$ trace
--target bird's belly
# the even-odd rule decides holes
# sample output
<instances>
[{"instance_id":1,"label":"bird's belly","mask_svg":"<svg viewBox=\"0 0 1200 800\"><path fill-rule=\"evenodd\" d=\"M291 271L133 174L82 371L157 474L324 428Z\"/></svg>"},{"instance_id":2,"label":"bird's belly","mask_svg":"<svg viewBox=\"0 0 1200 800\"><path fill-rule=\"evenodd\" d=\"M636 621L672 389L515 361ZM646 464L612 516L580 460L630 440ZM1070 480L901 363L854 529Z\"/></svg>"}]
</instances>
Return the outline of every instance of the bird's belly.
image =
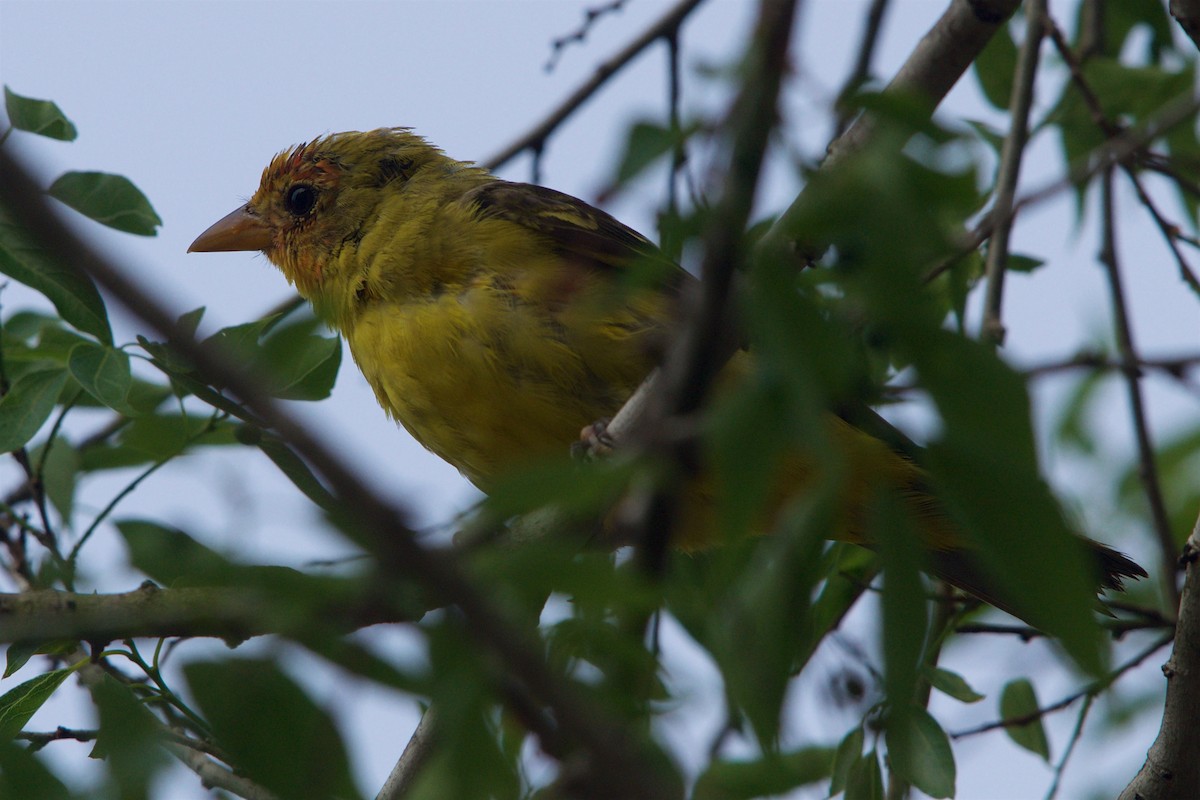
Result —
<instances>
[{"instance_id":1,"label":"bird's belly","mask_svg":"<svg viewBox=\"0 0 1200 800\"><path fill-rule=\"evenodd\" d=\"M600 380L575 349L534 317L508 307L496 309L465 308L460 300L449 298L417 304L385 304L363 311L347 338L353 355L384 409L404 426L420 443L453 465L485 492L504 471L545 458L566 454L583 426L615 412L633 387Z\"/></svg>"}]
</instances>

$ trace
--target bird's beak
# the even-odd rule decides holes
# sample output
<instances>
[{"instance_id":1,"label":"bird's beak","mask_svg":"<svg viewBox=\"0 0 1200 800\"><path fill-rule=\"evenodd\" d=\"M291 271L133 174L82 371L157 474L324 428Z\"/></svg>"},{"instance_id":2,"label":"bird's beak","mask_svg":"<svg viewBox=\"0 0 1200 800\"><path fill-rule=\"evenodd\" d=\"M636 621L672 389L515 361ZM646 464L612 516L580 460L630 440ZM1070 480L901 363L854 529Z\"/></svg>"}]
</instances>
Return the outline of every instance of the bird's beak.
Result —
<instances>
[{"instance_id":1,"label":"bird's beak","mask_svg":"<svg viewBox=\"0 0 1200 800\"><path fill-rule=\"evenodd\" d=\"M246 251L265 250L270 246L272 238L270 228L247 206L243 206L219 220L202 233L188 248L188 252Z\"/></svg>"}]
</instances>

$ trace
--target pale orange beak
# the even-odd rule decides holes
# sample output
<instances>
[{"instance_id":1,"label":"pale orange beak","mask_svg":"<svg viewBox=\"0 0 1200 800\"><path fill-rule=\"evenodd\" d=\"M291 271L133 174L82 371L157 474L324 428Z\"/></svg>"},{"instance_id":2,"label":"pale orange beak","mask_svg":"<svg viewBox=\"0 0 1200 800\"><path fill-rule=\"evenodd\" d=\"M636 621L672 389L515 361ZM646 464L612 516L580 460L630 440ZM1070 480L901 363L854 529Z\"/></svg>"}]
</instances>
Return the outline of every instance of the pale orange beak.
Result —
<instances>
[{"instance_id":1,"label":"pale orange beak","mask_svg":"<svg viewBox=\"0 0 1200 800\"><path fill-rule=\"evenodd\" d=\"M189 247L187 252L209 252L266 250L270 245L272 240L271 229L247 206L243 206L219 220L202 233Z\"/></svg>"}]
</instances>

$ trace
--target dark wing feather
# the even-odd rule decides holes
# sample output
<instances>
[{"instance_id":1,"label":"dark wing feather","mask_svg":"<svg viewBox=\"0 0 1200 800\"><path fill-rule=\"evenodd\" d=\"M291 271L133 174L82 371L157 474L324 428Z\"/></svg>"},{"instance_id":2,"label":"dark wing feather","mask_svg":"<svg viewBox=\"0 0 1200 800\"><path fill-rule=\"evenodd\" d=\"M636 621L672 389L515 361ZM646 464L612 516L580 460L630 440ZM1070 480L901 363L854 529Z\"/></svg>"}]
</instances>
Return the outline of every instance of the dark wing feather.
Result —
<instances>
[{"instance_id":1,"label":"dark wing feather","mask_svg":"<svg viewBox=\"0 0 1200 800\"><path fill-rule=\"evenodd\" d=\"M480 218L500 218L519 224L543 237L557 253L570 260L596 270L622 272L635 263L652 268L652 273L662 289L677 295L692 278L681 268L662 253L654 243L605 212L567 194L537 185L496 180L472 190L463 199L474 205Z\"/></svg>"}]
</instances>

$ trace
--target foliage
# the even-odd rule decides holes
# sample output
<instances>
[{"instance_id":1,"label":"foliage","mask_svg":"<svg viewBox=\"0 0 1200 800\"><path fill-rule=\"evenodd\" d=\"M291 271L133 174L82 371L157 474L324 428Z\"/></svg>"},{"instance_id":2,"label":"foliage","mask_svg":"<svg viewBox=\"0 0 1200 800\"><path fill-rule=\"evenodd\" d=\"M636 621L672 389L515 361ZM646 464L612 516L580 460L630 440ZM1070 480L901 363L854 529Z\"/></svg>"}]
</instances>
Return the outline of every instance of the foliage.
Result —
<instances>
[{"instance_id":1,"label":"foliage","mask_svg":"<svg viewBox=\"0 0 1200 800\"><path fill-rule=\"evenodd\" d=\"M525 635L572 705L601 710L645 772L706 799L774 796L816 784L849 798L896 796L908 785L932 797L954 797L961 766L929 694L983 707L973 679L938 665L940 655L976 618L975 603L928 579L930 558L904 499L877 485L868 520L877 551L825 543L847 475L822 434L822 413L901 399L937 420L920 447L891 427L897 446L911 448L1009 606L1057 641L1066 662L1089 677L1086 702L1116 681L1110 632L1157 626L1172 613L1142 592L1137 620L1101 621L1063 499L1046 480L1034 424L1032 381L965 324L990 258L981 211L995 202L997 133L984 125L929 120L922 103L891 94L863 93L855 101L877 124L869 145L826 169L808 171L801 199L786 217L787 234L823 253L811 270L782 257L747 259L744 319L755 360L751 377L708 408L695 449L711 466L726 546L672 557L664 571L647 573L639 560L577 546L626 491L668 482L677 466L633 449L601 463L555 463L512 476L464 525L453 559L496 613ZM571 781L604 763L558 705L543 704L482 645L476 619L442 607L457 599L405 575L362 534L373 522L283 434L172 341L147 331L134 342L114 342L104 298L86 274L57 260L0 209L0 272L44 295L57 314L8 309L0 325L0 448L20 465L25 479L4 498L4 569L23 590L89 591L81 569L95 537L122 536L132 565L163 587L252 593L263 626L349 675L412 694L434 707L437 744L412 797L528 797L547 786L531 769L526 742L536 739L564 793L587 794ZM84 674L98 721L93 755L107 763L104 796L147 797L169 753L185 747L211 756L281 798L361 796L335 714L291 675L285 647L269 658L187 656L179 685L163 667L173 649L165 635L10 641L6 678L42 655L51 666L0 695L0 794L36 798L71 797L65 783L36 751L53 739L24 748L10 743L73 673ZM1175 39L1161 3L1118 4L1101 50L1077 64L1047 59L1037 80L1060 93L1030 131L1056 139L1081 220L1092 212L1086 201L1120 167L1131 182L1151 173L1171 179L1193 171L1199 147L1195 110L1117 163L1102 157L1121 137L1145 130L1193 91L1196 57ZM242 561L158 520L116 519L117 503L163 464L208 447L264 452L303 496L370 556L335 579ZM270 398L314 402L329 396L340 365L341 345L294 303L288 310L222 329L200 344L249 371ZM870 586L879 589L878 639L860 660L871 677L848 704L856 722L816 741L794 742L787 735L788 695L817 671L812 662ZM722 674L726 722L699 771L684 775L657 722L682 702L651 635L655 614L678 622ZM1118 350L1062 367L1073 387L1057 440L1118 480L1122 512L1150 529L1142 461L1105 465L1089 415L1103 386L1125 380L1112 367L1138 355ZM47 191L76 212L125 232L152 237L161 221L144 195L122 176L83 170L58 177ZM652 174L670 156L673 183L685 148L703 152L720 120L632 125L614 185ZM1193 425L1153 454L1167 489L1168 540L1181 542L1195 510L1200 437ZM425 659L398 665L346 635L359 618L325 616L332 609L385 609L420 632ZM1011 740L1050 763L1052 754L1033 677L1011 680L990 703ZM828 468L761 538L742 535L761 525L781 458L796 448ZM1015 25L1001 30L973 67L987 101L1007 112L1020 47ZM76 128L56 105L5 89L10 130L71 141ZM1163 228L1174 251L1192 243L1199 200L1193 182L1168 183L1188 217ZM668 236L697 246L712 219L702 207L667 214ZM120 477L126 485L101 509L75 503L79 482L101 475ZM82 413L107 415L91 437L64 434L64 421ZM261 631L219 627L222 607L215 598L211 616L196 615L232 641ZM1051 268L1040 253L1007 256L1013 273ZM520 526L549 509L547 528L526 539ZM204 310L181 317L178 330L194 335ZM1126 45L1142 27L1145 52L1130 54ZM1196 284L1183 257L1177 265L1185 282Z\"/></svg>"}]
</instances>

